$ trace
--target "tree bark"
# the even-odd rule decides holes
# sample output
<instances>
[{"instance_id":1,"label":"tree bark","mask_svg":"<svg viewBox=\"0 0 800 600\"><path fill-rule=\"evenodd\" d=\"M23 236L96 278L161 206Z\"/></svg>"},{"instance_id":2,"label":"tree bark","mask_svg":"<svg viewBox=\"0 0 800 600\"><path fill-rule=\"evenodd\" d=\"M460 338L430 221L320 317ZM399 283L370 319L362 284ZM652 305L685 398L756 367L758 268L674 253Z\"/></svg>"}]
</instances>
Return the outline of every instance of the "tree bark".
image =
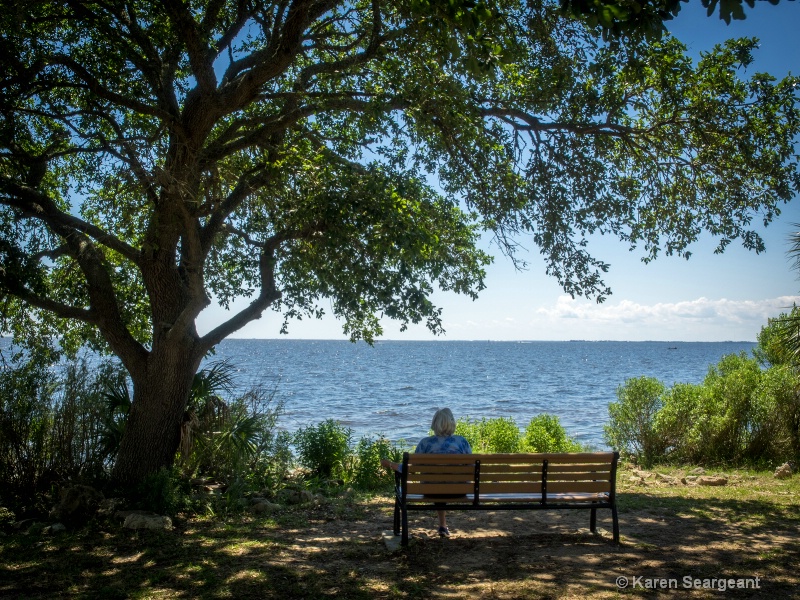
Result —
<instances>
[{"instance_id":1,"label":"tree bark","mask_svg":"<svg viewBox=\"0 0 800 600\"><path fill-rule=\"evenodd\" d=\"M130 488L141 482L146 476L172 466L180 438L180 430L190 393L193 378L202 357L196 357L191 345L172 343L167 348L151 352L145 373L139 377L133 377L133 400L112 475L113 482L122 488Z\"/></svg>"}]
</instances>

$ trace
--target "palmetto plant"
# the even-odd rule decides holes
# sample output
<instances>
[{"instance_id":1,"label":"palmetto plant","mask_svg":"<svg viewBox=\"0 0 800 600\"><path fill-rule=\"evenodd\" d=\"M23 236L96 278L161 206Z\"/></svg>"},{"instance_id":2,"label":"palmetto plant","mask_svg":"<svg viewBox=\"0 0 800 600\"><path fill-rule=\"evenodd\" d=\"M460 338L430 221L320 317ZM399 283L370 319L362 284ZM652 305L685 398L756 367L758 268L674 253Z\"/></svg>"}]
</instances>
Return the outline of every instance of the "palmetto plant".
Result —
<instances>
[{"instance_id":1,"label":"palmetto plant","mask_svg":"<svg viewBox=\"0 0 800 600\"><path fill-rule=\"evenodd\" d=\"M104 389L101 394L105 402L105 413L99 437L99 449L104 461L111 459L116 455L124 430L131 403L131 396L126 379L122 378L109 379L105 381Z\"/></svg>"},{"instance_id":2,"label":"palmetto plant","mask_svg":"<svg viewBox=\"0 0 800 600\"><path fill-rule=\"evenodd\" d=\"M270 398L265 399L259 390L254 389L239 397L230 400L236 390L234 382L236 369L227 360L210 364L195 375L185 420L182 429L180 450L181 462L189 473L207 475L228 483L251 474L259 456L272 450L274 425L281 407L266 408Z\"/></svg>"},{"instance_id":3,"label":"palmetto plant","mask_svg":"<svg viewBox=\"0 0 800 600\"><path fill-rule=\"evenodd\" d=\"M793 310L789 315L783 318L779 334L782 342L791 357L791 361L795 367L800 366L800 311ZM793 264L793 268L800 274L800 230L793 233L790 237L790 247L788 254ZM796 224L794 226L800 228L800 225Z\"/></svg>"}]
</instances>

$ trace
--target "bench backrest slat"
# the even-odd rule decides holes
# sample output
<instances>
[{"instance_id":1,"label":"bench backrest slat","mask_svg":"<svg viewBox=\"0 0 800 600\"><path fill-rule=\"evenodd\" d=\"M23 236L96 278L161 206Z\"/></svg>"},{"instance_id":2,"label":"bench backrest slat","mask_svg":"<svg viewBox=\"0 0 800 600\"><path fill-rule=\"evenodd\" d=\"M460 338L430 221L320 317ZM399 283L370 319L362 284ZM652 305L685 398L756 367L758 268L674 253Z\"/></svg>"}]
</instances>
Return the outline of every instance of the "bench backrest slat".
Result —
<instances>
[{"instance_id":1,"label":"bench backrest slat","mask_svg":"<svg viewBox=\"0 0 800 600\"><path fill-rule=\"evenodd\" d=\"M477 488L480 497L485 494L542 494L543 498L555 494L614 494L616 473L616 458L613 452L601 453L577 453L479 454L404 454L404 471L402 478L406 484L405 492L409 494L436 495L455 495L474 494Z\"/></svg>"},{"instance_id":2,"label":"bench backrest slat","mask_svg":"<svg viewBox=\"0 0 800 600\"><path fill-rule=\"evenodd\" d=\"M603 479L608 480L610 479L612 474L611 470L588 470L564 472L560 472L557 470L552 470L548 465L548 480L574 481L578 481L586 479L593 480Z\"/></svg>"},{"instance_id":3,"label":"bench backrest slat","mask_svg":"<svg viewBox=\"0 0 800 600\"><path fill-rule=\"evenodd\" d=\"M591 471L606 472L611 472L611 463L597 464L591 463L569 464L564 464L549 462L548 465L548 472L553 473L589 472Z\"/></svg>"},{"instance_id":4,"label":"bench backrest slat","mask_svg":"<svg viewBox=\"0 0 800 600\"><path fill-rule=\"evenodd\" d=\"M610 483L607 481L558 482L552 482L548 481L547 488L548 495L558 493L597 493L610 492Z\"/></svg>"}]
</instances>

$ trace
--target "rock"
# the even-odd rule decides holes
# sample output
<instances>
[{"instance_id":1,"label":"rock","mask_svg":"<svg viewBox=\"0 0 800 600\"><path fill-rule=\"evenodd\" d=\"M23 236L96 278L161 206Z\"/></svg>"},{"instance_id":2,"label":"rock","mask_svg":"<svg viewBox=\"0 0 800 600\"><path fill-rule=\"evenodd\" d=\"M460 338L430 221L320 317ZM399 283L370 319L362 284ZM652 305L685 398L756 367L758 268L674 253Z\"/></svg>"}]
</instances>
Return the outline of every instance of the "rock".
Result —
<instances>
[{"instance_id":1,"label":"rock","mask_svg":"<svg viewBox=\"0 0 800 600\"><path fill-rule=\"evenodd\" d=\"M672 486L678 485L679 481L674 477L665 474L657 473L656 476L656 480L666 484Z\"/></svg>"},{"instance_id":2,"label":"rock","mask_svg":"<svg viewBox=\"0 0 800 600\"><path fill-rule=\"evenodd\" d=\"M705 469L701 467L698 467L689 472L690 475L704 475L705 473Z\"/></svg>"},{"instance_id":3,"label":"rock","mask_svg":"<svg viewBox=\"0 0 800 600\"><path fill-rule=\"evenodd\" d=\"M125 502L122 498L108 498L102 500L99 504L97 513L99 517L108 518L113 516L124 506Z\"/></svg>"},{"instance_id":4,"label":"rock","mask_svg":"<svg viewBox=\"0 0 800 600\"><path fill-rule=\"evenodd\" d=\"M299 489L286 488L277 493L277 500L282 504L292 505L313 502L314 498L314 494L307 490L303 489Z\"/></svg>"},{"instance_id":5,"label":"rock","mask_svg":"<svg viewBox=\"0 0 800 600\"><path fill-rule=\"evenodd\" d=\"M138 512L132 512L126 517L124 522L123 527L131 529L161 529L172 530L172 521L170 517L156 514L146 514Z\"/></svg>"},{"instance_id":6,"label":"rock","mask_svg":"<svg viewBox=\"0 0 800 600\"><path fill-rule=\"evenodd\" d=\"M19 531L26 530L33 526L37 521L35 518L26 518L28 519L23 519L12 524L13 529Z\"/></svg>"},{"instance_id":7,"label":"rock","mask_svg":"<svg viewBox=\"0 0 800 600\"><path fill-rule=\"evenodd\" d=\"M791 465L789 463L785 463L777 469L774 473L774 477L778 479L786 479L791 477L793 472Z\"/></svg>"},{"instance_id":8,"label":"rock","mask_svg":"<svg viewBox=\"0 0 800 600\"><path fill-rule=\"evenodd\" d=\"M705 486L724 486L728 484L728 479L724 477L714 476L702 476L697 479L697 484Z\"/></svg>"},{"instance_id":9,"label":"rock","mask_svg":"<svg viewBox=\"0 0 800 600\"><path fill-rule=\"evenodd\" d=\"M263 501L255 503L249 509L251 513L256 514L270 514L278 511L282 508L280 505L270 502L264 499Z\"/></svg>"},{"instance_id":10,"label":"rock","mask_svg":"<svg viewBox=\"0 0 800 600\"><path fill-rule=\"evenodd\" d=\"M0 505L0 531L10 529L13 525L16 519L14 513L9 509Z\"/></svg>"},{"instance_id":11,"label":"rock","mask_svg":"<svg viewBox=\"0 0 800 600\"><path fill-rule=\"evenodd\" d=\"M89 486L81 485L74 485L67 488L62 489L60 501L50 512L50 517L55 520L69 525L80 526L85 524L97 511L101 502L104 498L102 493Z\"/></svg>"},{"instance_id":12,"label":"rock","mask_svg":"<svg viewBox=\"0 0 800 600\"><path fill-rule=\"evenodd\" d=\"M66 526L61 523L56 523L46 527L42 530L42 534L47 535L54 535L62 532L66 530Z\"/></svg>"}]
</instances>

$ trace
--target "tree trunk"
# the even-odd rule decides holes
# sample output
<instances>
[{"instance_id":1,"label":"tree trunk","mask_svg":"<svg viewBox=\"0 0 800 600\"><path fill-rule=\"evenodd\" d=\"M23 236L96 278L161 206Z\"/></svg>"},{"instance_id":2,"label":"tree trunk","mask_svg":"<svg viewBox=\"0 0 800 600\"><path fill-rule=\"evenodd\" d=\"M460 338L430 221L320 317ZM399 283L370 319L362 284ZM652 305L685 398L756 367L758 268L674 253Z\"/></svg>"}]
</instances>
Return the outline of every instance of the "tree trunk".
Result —
<instances>
[{"instance_id":1,"label":"tree trunk","mask_svg":"<svg viewBox=\"0 0 800 600\"><path fill-rule=\"evenodd\" d=\"M115 484L130 489L140 482L148 475L156 472L164 467L171 467L180 441L180 429L187 405L193 378L201 360L192 358L193 352L186 346L172 344L170 348L160 352L153 351L149 358L146 372L143 376L133 377L133 400L112 475Z\"/></svg>"}]
</instances>

